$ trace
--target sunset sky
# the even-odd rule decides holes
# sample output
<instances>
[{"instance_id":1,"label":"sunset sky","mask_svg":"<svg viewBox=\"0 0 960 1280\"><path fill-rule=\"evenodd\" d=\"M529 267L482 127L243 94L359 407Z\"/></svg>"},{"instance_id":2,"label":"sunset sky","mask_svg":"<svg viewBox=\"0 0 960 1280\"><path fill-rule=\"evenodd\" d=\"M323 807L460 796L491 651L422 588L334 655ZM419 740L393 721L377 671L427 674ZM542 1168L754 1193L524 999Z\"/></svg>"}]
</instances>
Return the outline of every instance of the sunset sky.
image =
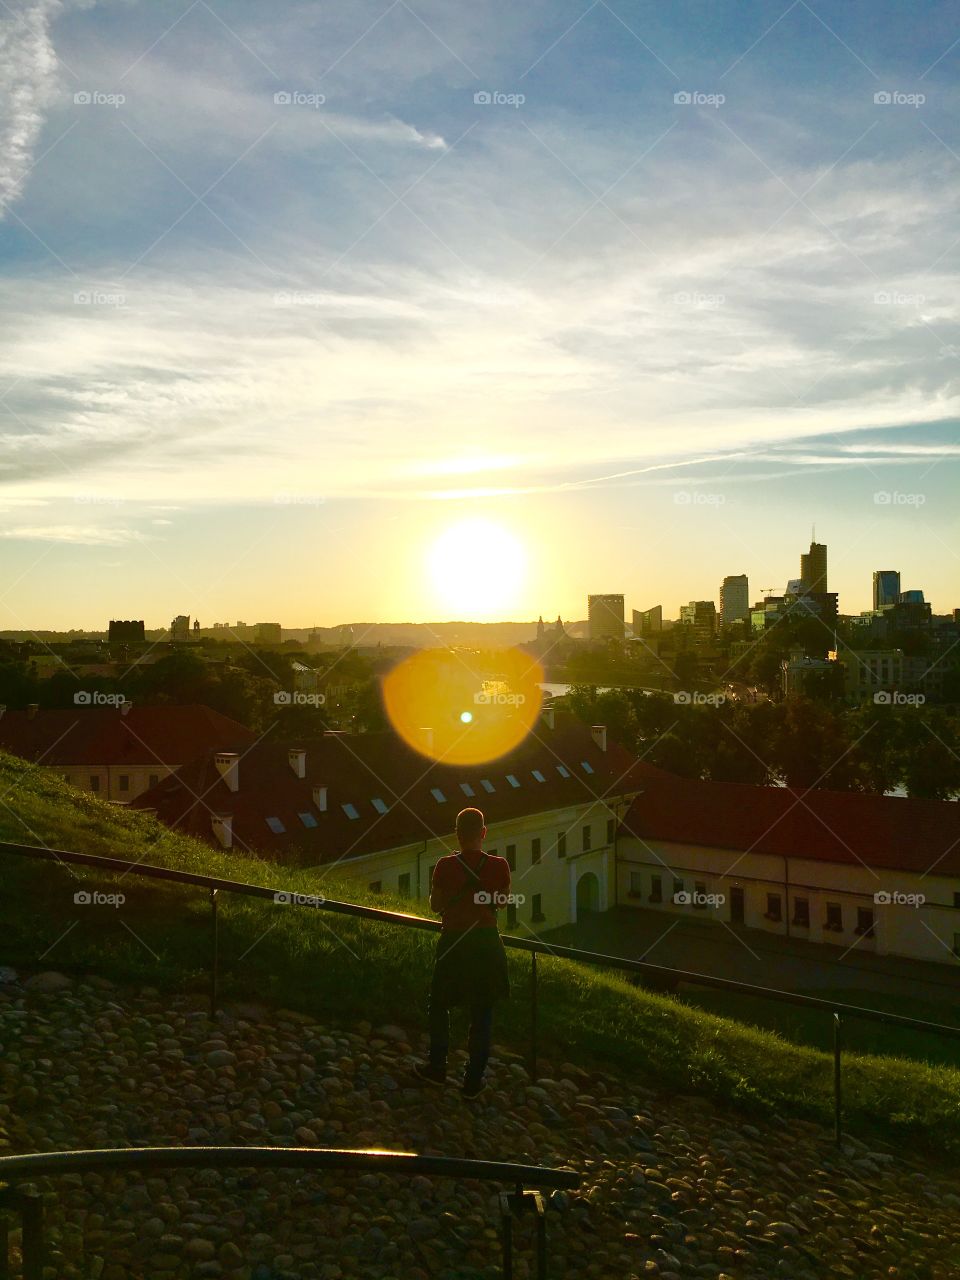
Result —
<instances>
[{"instance_id":1,"label":"sunset sky","mask_svg":"<svg viewBox=\"0 0 960 1280\"><path fill-rule=\"evenodd\" d=\"M716 597L724 574L749 573L751 599L795 576L813 524L830 549L830 583L845 613L869 608L872 569L900 568L903 588L923 587L938 613L960 606L960 308L957 281L960 258L960 26L955 5L882 0L463 3L446 0L256 3L251 0L5 0L0 26L0 629L104 627L109 617L141 617L154 628L185 612L203 622L276 619L291 627L364 620L585 616L587 592L624 591L629 608Z\"/></svg>"}]
</instances>

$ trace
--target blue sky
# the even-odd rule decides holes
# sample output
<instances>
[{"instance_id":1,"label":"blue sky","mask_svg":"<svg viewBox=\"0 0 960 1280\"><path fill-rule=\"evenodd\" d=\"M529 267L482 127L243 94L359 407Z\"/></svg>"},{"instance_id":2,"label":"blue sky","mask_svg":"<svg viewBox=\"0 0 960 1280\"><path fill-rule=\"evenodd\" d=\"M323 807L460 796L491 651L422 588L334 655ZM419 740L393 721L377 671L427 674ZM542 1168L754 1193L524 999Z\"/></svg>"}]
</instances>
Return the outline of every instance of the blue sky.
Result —
<instances>
[{"instance_id":1,"label":"blue sky","mask_svg":"<svg viewBox=\"0 0 960 1280\"><path fill-rule=\"evenodd\" d=\"M4 567L0 628L102 626L109 616L280 619L289 625L448 616L451 599L427 571L431 547L455 521L478 515L506 529L525 565L505 614L583 617L587 591L624 590L630 607L714 597L724 573L749 573L752 597L794 575L813 522L831 550L831 582L847 612L869 607L870 571L895 566L942 611L958 606L958 253L960 20L948 4L762 3L347 4L18 0L0 7L0 529ZM502 540L499 560L469 562L472 573L504 572Z\"/></svg>"}]
</instances>

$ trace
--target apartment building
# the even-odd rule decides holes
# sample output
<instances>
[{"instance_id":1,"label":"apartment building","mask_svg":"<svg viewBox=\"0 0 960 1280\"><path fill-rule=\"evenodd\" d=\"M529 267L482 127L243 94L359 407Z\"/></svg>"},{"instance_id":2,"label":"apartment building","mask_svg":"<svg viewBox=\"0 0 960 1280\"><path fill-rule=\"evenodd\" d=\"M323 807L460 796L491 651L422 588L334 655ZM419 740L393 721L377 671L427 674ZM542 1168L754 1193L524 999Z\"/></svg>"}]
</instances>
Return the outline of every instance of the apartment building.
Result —
<instances>
[{"instance_id":1,"label":"apartment building","mask_svg":"<svg viewBox=\"0 0 960 1280\"><path fill-rule=\"evenodd\" d=\"M129 804L155 784L215 745L242 751L255 739L251 730L214 710L199 704L180 706L137 706L128 701L115 705L81 704L69 709L42 709L35 703L23 709L0 708L0 748L58 773L70 784L114 803Z\"/></svg>"}]
</instances>

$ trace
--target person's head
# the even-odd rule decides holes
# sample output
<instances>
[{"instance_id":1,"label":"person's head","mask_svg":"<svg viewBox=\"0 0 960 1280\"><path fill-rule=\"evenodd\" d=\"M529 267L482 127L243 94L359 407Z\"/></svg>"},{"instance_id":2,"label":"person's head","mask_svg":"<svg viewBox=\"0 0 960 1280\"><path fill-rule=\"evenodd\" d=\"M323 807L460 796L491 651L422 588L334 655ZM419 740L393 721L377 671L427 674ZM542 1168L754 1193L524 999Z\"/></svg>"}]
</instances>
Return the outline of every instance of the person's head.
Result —
<instances>
[{"instance_id":1,"label":"person's head","mask_svg":"<svg viewBox=\"0 0 960 1280\"><path fill-rule=\"evenodd\" d=\"M478 808L466 808L458 813L456 821L456 833L459 847L461 851L475 850L480 848L486 833L486 827L483 813Z\"/></svg>"}]
</instances>

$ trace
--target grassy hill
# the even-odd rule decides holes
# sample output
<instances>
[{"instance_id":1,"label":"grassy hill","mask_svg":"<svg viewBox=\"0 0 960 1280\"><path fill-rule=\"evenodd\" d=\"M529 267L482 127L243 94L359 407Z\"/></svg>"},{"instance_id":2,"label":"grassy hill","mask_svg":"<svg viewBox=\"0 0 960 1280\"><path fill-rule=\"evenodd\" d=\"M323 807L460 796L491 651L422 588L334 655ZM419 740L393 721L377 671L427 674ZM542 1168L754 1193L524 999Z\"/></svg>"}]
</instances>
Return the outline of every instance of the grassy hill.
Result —
<instances>
[{"instance_id":1,"label":"grassy hill","mask_svg":"<svg viewBox=\"0 0 960 1280\"><path fill-rule=\"evenodd\" d=\"M800 1115L832 1123L832 1058L820 1052L671 1000L639 991L625 980L557 959L540 957L540 1034L543 1051L558 1060L602 1062L685 1094L700 1092L757 1112ZM30 970L94 971L116 979L132 978L162 989L207 986L211 951L207 891L4 855L0 884L0 962ZM220 899L220 962L222 999L267 1000L348 1023L359 1020L425 1022L425 1000L435 939L421 931L355 921L323 912L224 895ZM240 853L218 851L170 832L145 815L114 808L9 755L0 752L0 840L101 854L383 907L351 880L296 871ZM861 1132L872 1130L954 1154L960 1151L960 1072L948 1067L852 1053L844 1057L845 1126ZM529 1030L529 957L510 955L513 998L499 1013L496 1037L523 1052ZM82 889L126 896L121 906L75 905L74 894Z\"/></svg>"}]
</instances>

